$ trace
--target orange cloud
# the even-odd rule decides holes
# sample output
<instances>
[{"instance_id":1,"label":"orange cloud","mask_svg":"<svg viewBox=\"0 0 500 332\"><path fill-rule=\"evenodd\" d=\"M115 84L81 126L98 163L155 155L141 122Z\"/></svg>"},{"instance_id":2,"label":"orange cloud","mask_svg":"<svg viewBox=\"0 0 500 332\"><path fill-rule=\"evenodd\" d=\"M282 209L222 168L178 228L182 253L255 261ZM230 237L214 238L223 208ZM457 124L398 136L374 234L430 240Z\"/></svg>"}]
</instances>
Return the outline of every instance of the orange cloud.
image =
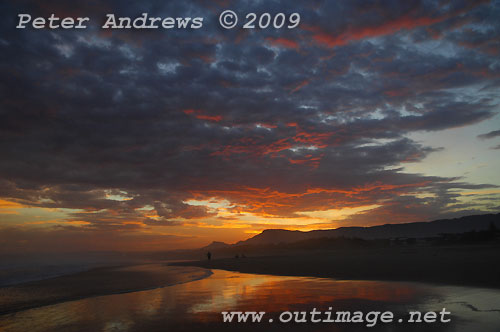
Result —
<instances>
[{"instance_id":1,"label":"orange cloud","mask_svg":"<svg viewBox=\"0 0 500 332\"><path fill-rule=\"evenodd\" d=\"M192 191L191 193L197 200L204 200L215 197L228 200L234 206L226 210L235 213L250 213L265 218L289 217L298 218L297 213L305 211L322 211L334 209L355 208L375 204L378 196L396 192L400 194L410 192L415 188L427 186L430 182L425 182L398 184L391 184L379 182L370 183L352 188L327 188L317 187L307 188L293 192L284 192L269 188L243 187L235 187L234 189L201 191ZM304 215L299 218L306 218Z\"/></svg>"},{"instance_id":2,"label":"orange cloud","mask_svg":"<svg viewBox=\"0 0 500 332\"><path fill-rule=\"evenodd\" d=\"M302 158L298 159L289 159L289 162L293 164L299 164L308 165L314 168L316 168L318 167L320 162L324 155L325 154L322 154L318 156L313 157L313 155L309 154Z\"/></svg>"},{"instance_id":3,"label":"orange cloud","mask_svg":"<svg viewBox=\"0 0 500 332\"><path fill-rule=\"evenodd\" d=\"M349 27L344 31L337 34L333 34L316 27L306 26L305 29L313 32L313 40L319 44L330 47L342 46L352 41L362 40L361 39L377 37L395 33L402 30L411 30L420 27L430 26L445 20L456 14L438 16L436 17L423 16L417 17L411 13L407 14L392 20L389 20L381 24L369 26L357 27Z\"/></svg>"},{"instance_id":4,"label":"orange cloud","mask_svg":"<svg viewBox=\"0 0 500 332\"><path fill-rule=\"evenodd\" d=\"M305 80L301 82L293 88L291 89L290 94L292 94L296 92L304 87L310 83L310 81L309 80Z\"/></svg>"},{"instance_id":5,"label":"orange cloud","mask_svg":"<svg viewBox=\"0 0 500 332\"><path fill-rule=\"evenodd\" d=\"M258 136L254 137L245 137L240 139L234 144L225 145L210 155L215 156L229 156L233 154L246 154L256 156L272 155L276 157L279 152L299 146L303 146L314 147L318 149L324 148L330 145L332 136L336 133L332 132L320 132L310 131L303 129L296 123L287 123L286 127L296 127L296 132L293 136L289 136L275 141L271 143L267 143L262 142L263 138ZM261 124L259 124L260 126L271 129L277 128L277 126ZM186 111L194 112L191 109ZM336 144L339 142L332 142Z\"/></svg>"},{"instance_id":6,"label":"orange cloud","mask_svg":"<svg viewBox=\"0 0 500 332\"><path fill-rule=\"evenodd\" d=\"M276 38L268 37L266 39L269 44L273 46L288 48L293 49L297 49L299 48L299 44L295 41L290 39L282 38Z\"/></svg>"},{"instance_id":7,"label":"orange cloud","mask_svg":"<svg viewBox=\"0 0 500 332\"><path fill-rule=\"evenodd\" d=\"M294 141L301 143L308 144L312 145L318 148L323 148L329 145L326 143L333 134L333 132L322 133L320 132L308 132L301 130L297 132L296 136L293 137Z\"/></svg>"},{"instance_id":8,"label":"orange cloud","mask_svg":"<svg viewBox=\"0 0 500 332\"><path fill-rule=\"evenodd\" d=\"M205 113L201 110L187 109L182 111L188 115L192 115L196 118L201 120L205 120L209 121L218 122L222 120L224 118L220 115L211 115L203 114Z\"/></svg>"},{"instance_id":9,"label":"orange cloud","mask_svg":"<svg viewBox=\"0 0 500 332\"><path fill-rule=\"evenodd\" d=\"M242 144L229 145L225 146L220 150L212 153L211 156L229 156L233 154L239 154L244 153L256 156L261 156L269 154L275 154L284 150L292 148L293 146L288 138L281 139L274 142L270 144L259 143L258 139L250 138L243 138L238 141Z\"/></svg>"},{"instance_id":10,"label":"orange cloud","mask_svg":"<svg viewBox=\"0 0 500 332\"><path fill-rule=\"evenodd\" d=\"M23 207L21 204L14 202L4 200L0 199L0 214L17 214L19 213L15 210Z\"/></svg>"},{"instance_id":11,"label":"orange cloud","mask_svg":"<svg viewBox=\"0 0 500 332\"><path fill-rule=\"evenodd\" d=\"M390 97L397 97L404 96L408 94L408 90L406 89L392 89L394 90L390 90L384 91L384 94Z\"/></svg>"},{"instance_id":12,"label":"orange cloud","mask_svg":"<svg viewBox=\"0 0 500 332\"><path fill-rule=\"evenodd\" d=\"M18 203L5 200L0 199L0 209L11 209L20 208L24 207L22 205Z\"/></svg>"}]
</instances>

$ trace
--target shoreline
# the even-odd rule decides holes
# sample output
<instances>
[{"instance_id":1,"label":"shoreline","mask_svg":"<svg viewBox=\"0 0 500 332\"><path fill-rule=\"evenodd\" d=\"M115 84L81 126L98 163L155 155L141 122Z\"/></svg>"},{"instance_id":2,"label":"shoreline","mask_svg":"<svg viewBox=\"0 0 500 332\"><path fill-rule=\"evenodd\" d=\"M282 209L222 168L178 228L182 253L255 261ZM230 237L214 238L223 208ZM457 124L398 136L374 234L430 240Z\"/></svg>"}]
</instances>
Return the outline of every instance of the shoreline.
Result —
<instances>
[{"instance_id":1,"label":"shoreline","mask_svg":"<svg viewBox=\"0 0 500 332\"><path fill-rule=\"evenodd\" d=\"M500 256L496 254L500 248L495 246L457 246L455 247L415 247L344 250L334 250L282 252L267 256L249 256L245 258L228 258L211 260L168 262L100 267L76 273L4 287L0 287L0 316L34 308L92 297L127 293L150 290L203 279L212 275L212 269L267 275L329 278L339 280L371 280L424 283L444 286L462 286L500 289Z\"/></svg>"},{"instance_id":2,"label":"shoreline","mask_svg":"<svg viewBox=\"0 0 500 332\"><path fill-rule=\"evenodd\" d=\"M331 278L339 280L367 280L415 282L446 286L463 286L500 289L500 255L496 254L499 250L497 245L494 251L490 246L459 246L442 248L427 247L419 248L386 248L370 250L341 250L302 252L265 256L258 256L243 258L226 258L220 259L170 263L174 266L194 266L209 269L218 269L246 273L309 277Z\"/></svg>"},{"instance_id":3,"label":"shoreline","mask_svg":"<svg viewBox=\"0 0 500 332\"><path fill-rule=\"evenodd\" d=\"M120 266L100 267L76 273L4 287L0 287L0 316L59 303L81 300L87 298L151 290L199 280L209 277L213 274L210 270L193 267L178 267L169 265L165 263L144 264Z\"/></svg>"}]
</instances>

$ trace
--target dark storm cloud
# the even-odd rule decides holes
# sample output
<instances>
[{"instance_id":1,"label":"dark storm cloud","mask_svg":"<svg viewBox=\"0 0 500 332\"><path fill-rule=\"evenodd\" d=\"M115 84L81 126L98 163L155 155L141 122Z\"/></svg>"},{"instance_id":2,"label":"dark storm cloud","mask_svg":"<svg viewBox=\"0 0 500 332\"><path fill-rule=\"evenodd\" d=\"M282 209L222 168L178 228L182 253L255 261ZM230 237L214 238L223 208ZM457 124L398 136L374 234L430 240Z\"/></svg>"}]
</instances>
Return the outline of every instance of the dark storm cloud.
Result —
<instances>
[{"instance_id":1,"label":"dark storm cloud","mask_svg":"<svg viewBox=\"0 0 500 332\"><path fill-rule=\"evenodd\" d=\"M88 228L101 230L160 225L179 225L178 218L192 219L215 216L209 209L184 203L192 198L224 197L248 211L290 217L299 211L387 202L378 211L396 216L395 220L442 215L454 198L450 191L468 186L454 179L402 173L401 164L419 161L435 151L405 137L414 131L434 131L470 125L492 117L498 108L494 83L500 76L496 53L499 34L498 3L413 1L396 3L355 1L253 2L237 1L226 5L237 12L301 12L303 25L293 30L224 31L217 26L217 15L222 9L217 2L146 1L142 2L95 1L69 5L67 1L19 2L1 4L0 65L0 96L1 197L32 206L82 210L71 214L70 219L86 222ZM96 26L107 12L135 17L144 12L157 16L204 16L204 28L194 31L102 31ZM86 31L14 30L17 12L45 15L91 16L93 22ZM417 198L418 191L434 192L433 200ZM429 43L443 42L442 52L431 52ZM124 191L127 200L108 199ZM158 216L152 220L143 209L147 207ZM473 92L476 86L483 86L481 97Z\"/></svg>"},{"instance_id":2,"label":"dark storm cloud","mask_svg":"<svg viewBox=\"0 0 500 332\"><path fill-rule=\"evenodd\" d=\"M476 136L481 139L489 139L500 136L500 130L495 130L497 131L493 131L483 134Z\"/></svg>"}]
</instances>

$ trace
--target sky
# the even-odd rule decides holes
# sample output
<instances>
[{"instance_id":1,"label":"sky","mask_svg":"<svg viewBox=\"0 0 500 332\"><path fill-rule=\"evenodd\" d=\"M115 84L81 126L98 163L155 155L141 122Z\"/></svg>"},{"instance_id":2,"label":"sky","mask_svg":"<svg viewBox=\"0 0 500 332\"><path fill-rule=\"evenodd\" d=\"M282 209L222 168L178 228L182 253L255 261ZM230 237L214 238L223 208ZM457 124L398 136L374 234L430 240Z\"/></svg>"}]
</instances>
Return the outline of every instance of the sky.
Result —
<instances>
[{"instance_id":1,"label":"sky","mask_svg":"<svg viewBox=\"0 0 500 332\"><path fill-rule=\"evenodd\" d=\"M0 14L0 252L119 250L123 251L162 250L199 247L214 241L233 243L270 228L305 230L411 222L500 212L500 1L226 1L23 1L2 1ZM204 17L202 29L111 30L101 28L107 13L135 18L145 13L155 17ZM235 11L243 21L246 13L300 13L301 21L296 29L222 29L217 18L226 8ZM34 16L91 17L87 29L15 29L20 12Z\"/></svg>"}]
</instances>

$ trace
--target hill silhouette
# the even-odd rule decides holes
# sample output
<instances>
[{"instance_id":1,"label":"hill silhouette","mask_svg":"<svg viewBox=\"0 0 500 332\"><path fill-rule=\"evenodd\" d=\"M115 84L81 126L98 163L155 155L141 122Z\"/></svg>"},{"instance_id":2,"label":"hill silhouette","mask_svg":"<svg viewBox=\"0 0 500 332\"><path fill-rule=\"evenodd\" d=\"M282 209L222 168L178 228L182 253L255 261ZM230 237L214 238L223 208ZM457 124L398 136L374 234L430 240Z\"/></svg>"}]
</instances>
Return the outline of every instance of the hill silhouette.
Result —
<instances>
[{"instance_id":1,"label":"hill silhouette","mask_svg":"<svg viewBox=\"0 0 500 332\"><path fill-rule=\"evenodd\" d=\"M215 254L215 258L226 257L232 257L238 254L266 255L293 250L313 249L318 250L322 249L383 247L391 245L391 240L404 239L414 240L419 239L440 239L449 238L461 234L459 238L463 239L465 234L477 232L486 231L493 225L500 230L500 213L497 214L474 215L451 219L444 219L427 222L418 222L402 224L389 224L367 227L343 227L327 230L315 230L306 232L277 229L268 229L246 240L231 244L215 241L205 247L194 249L172 251L154 254L153 256L169 259L200 259L205 257L208 251Z\"/></svg>"},{"instance_id":2,"label":"hill silhouette","mask_svg":"<svg viewBox=\"0 0 500 332\"><path fill-rule=\"evenodd\" d=\"M212 245L214 257L209 261L204 256L203 249L191 251L191 260L198 254L198 261L177 262L172 264L184 266L197 266L212 269L221 269L241 272L295 276L305 276L355 280L390 280L428 282L446 285L472 285L486 287L500 288L500 258L498 254L500 247L500 214L488 214L451 219L403 224L391 224L369 227L343 227L331 230L319 230L306 232L275 229L266 230L250 239L231 245L218 243Z\"/></svg>"},{"instance_id":3,"label":"hill silhouette","mask_svg":"<svg viewBox=\"0 0 500 332\"><path fill-rule=\"evenodd\" d=\"M369 240L399 238L425 238L434 237L444 234L457 234L475 231L487 230L492 223L498 228L500 228L500 213L496 214L474 215L451 219L444 219L427 222L417 222L401 224L389 224L367 227L341 227L336 229L324 230L315 230L306 232L285 230L281 229L269 229L249 239L236 243L235 246L246 245L262 245L269 244L290 243L314 239L327 238L355 238Z\"/></svg>"}]
</instances>

